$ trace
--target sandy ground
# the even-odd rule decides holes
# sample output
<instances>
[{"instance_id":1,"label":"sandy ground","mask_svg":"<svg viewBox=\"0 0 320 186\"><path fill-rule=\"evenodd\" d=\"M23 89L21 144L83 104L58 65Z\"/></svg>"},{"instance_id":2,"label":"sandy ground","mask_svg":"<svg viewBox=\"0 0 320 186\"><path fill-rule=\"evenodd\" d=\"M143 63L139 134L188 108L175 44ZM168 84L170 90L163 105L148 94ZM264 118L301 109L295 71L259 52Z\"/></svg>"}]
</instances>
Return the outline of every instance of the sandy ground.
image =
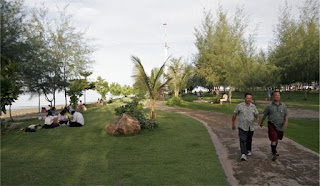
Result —
<instances>
[{"instance_id":1,"label":"sandy ground","mask_svg":"<svg viewBox=\"0 0 320 186\"><path fill-rule=\"evenodd\" d=\"M205 111L201 111L186 109L166 107L161 102L157 105L157 109L180 113L191 117L199 121L206 126L210 135L220 161L225 172L228 180L231 185L301 185L319 185L319 154L310 150L291 140L286 138L279 142L277 150L280 155L278 159L274 162L271 159L271 153L270 144L267 133L267 128L261 128L257 126L254 133L252 150L253 155L248 157L248 161L242 162L240 160L240 149L237 129L234 132L231 128L231 116L224 114Z\"/></svg>"}]
</instances>

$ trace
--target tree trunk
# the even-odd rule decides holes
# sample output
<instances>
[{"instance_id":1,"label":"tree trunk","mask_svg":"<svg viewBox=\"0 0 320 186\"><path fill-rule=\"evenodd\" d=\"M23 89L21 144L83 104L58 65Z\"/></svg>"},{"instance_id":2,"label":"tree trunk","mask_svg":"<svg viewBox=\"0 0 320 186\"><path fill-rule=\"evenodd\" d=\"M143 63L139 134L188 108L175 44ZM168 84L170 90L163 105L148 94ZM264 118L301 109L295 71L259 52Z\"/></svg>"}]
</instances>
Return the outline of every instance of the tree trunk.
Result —
<instances>
[{"instance_id":1,"label":"tree trunk","mask_svg":"<svg viewBox=\"0 0 320 186\"><path fill-rule=\"evenodd\" d=\"M64 89L65 93L65 107L67 107L67 92L66 88Z\"/></svg>"},{"instance_id":2,"label":"tree trunk","mask_svg":"<svg viewBox=\"0 0 320 186\"><path fill-rule=\"evenodd\" d=\"M307 91L309 90L305 89L304 90L304 100L307 100Z\"/></svg>"},{"instance_id":3,"label":"tree trunk","mask_svg":"<svg viewBox=\"0 0 320 186\"><path fill-rule=\"evenodd\" d=\"M177 99L179 95L179 89L176 87L174 91L174 95Z\"/></svg>"},{"instance_id":4,"label":"tree trunk","mask_svg":"<svg viewBox=\"0 0 320 186\"><path fill-rule=\"evenodd\" d=\"M215 91L216 95L220 95L220 91L219 88L216 88Z\"/></svg>"},{"instance_id":5,"label":"tree trunk","mask_svg":"<svg viewBox=\"0 0 320 186\"><path fill-rule=\"evenodd\" d=\"M84 89L84 104L86 104L86 89ZM126 96L125 95L125 97L126 97Z\"/></svg>"},{"instance_id":6,"label":"tree trunk","mask_svg":"<svg viewBox=\"0 0 320 186\"><path fill-rule=\"evenodd\" d=\"M41 95L39 91L39 99L38 108L39 114L41 112L40 107L40 95Z\"/></svg>"},{"instance_id":7,"label":"tree trunk","mask_svg":"<svg viewBox=\"0 0 320 186\"><path fill-rule=\"evenodd\" d=\"M14 121L12 117L11 109L11 105L10 103L9 110L9 114L11 121Z\"/></svg>"},{"instance_id":8,"label":"tree trunk","mask_svg":"<svg viewBox=\"0 0 320 186\"><path fill-rule=\"evenodd\" d=\"M56 102L55 95L55 89L53 92L53 95L54 107L56 106Z\"/></svg>"},{"instance_id":9,"label":"tree trunk","mask_svg":"<svg viewBox=\"0 0 320 186\"><path fill-rule=\"evenodd\" d=\"M292 99L291 98L291 90L289 86L289 89L288 100Z\"/></svg>"},{"instance_id":10,"label":"tree trunk","mask_svg":"<svg viewBox=\"0 0 320 186\"><path fill-rule=\"evenodd\" d=\"M151 120L156 119L155 106L156 100L150 99L150 118Z\"/></svg>"},{"instance_id":11,"label":"tree trunk","mask_svg":"<svg viewBox=\"0 0 320 186\"><path fill-rule=\"evenodd\" d=\"M232 101L232 88L233 87L229 86L229 102L231 105Z\"/></svg>"}]
</instances>

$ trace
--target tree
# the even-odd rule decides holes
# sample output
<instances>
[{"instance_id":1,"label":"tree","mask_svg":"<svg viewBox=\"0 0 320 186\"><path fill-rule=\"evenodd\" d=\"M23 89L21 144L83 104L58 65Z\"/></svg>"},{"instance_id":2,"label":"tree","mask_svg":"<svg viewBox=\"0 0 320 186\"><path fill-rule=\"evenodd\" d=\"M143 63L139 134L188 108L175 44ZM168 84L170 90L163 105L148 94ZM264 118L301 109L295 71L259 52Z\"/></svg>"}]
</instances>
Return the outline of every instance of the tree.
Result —
<instances>
[{"instance_id":1,"label":"tree","mask_svg":"<svg viewBox=\"0 0 320 186\"><path fill-rule=\"evenodd\" d=\"M42 7L33 9L31 18L28 21L27 38L31 48L28 52L26 63L23 64L23 77L26 90L32 94L37 94L44 93L47 100L55 105L55 93L58 91L65 91L65 100L67 105L67 100L66 93L68 85L72 79L79 79L81 74L79 73L88 69L92 61L89 58L92 51L84 38L84 32L78 32L72 24L71 16L66 13L67 6L63 9L59 11L60 16L59 20L55 19L49 19L48 10L43 3ZM52 98L48 97L52 93ZM33 75L37 73L37 77Z\"/></svg>"},{"instance_id":2,"label":"tree","mask_svg":"<svg viewBox=\"0 0 320 186\"><path fill-rule=\"evenodd\" d=\"M139 88L140 92L146 93L149 100L150 106L150 119L156 119L155 106L157 100L160 96L160 93L164 91L165 86L170 82L171 78L167 78L167 80L164 76L164 69L166 62L166 60L164 63L159 69L157 68L152 69L150 78L147 74L146 74L143 66L139 58L135 56L131 57L133 64L134 62L134 72L133 76L135 81L134 86ZM163 78L164 82L162 80Z\"/></svg>"},{"instance_id":3,"label":"tree","mask_svg":"<svg viewBox=\"0 0 320 186\"><path fill-rule=\"evenodd\" d=\"M67 91L67 86L70 79L79 78L80 75L86 78L92 74L82 74L86 72L92 62L90 59L90 56L94 49L90 46L88 41L84 37L86 32L82 31L78 31L74 25L73 27L72 15L68 14L68 4L59 11L59 19L56 19L54 28L52 28L50 33L52 42L51 50L53 58L53 61L56 65L56 71L60 72L60 78L56 80L59 85L60 90ZM67 105L67 98L65 93L65 101Z\"/></svg>"},{"instance_id":4,"label":"tree","mask_svg":"<svg viewBox=\"0 0 320 186\"><path fill-rule=\"evenodd\" d=\"M107 82L100 76L98 76L97 81L95 83L95 90L100 94L102 99L105 100L106 100L106 94L108 93L110 89L109 90L108 82Z\"/></svg>"},{"instance_id":5,"label":"tree","mask_svg":"<svg viewBox=\"0 0 320 186\"><path fill-rule=\"evenodd\" d=\"M87 71L83 71L79 73L81 74L80 75L84 77L87 83L87 84L84 89L84 103L86 103L86 90L90 88L90 84L87 80L88 76L92 75L92 72Z\"/></svg>"},{"instance_id":6,"label":"tree","mask_svg":"<svg viewBox=\"0 0 320 186\"><path fill-rule=\"evenodd\" d=\"M183 90L182 89L182 88L186 88L188 78L191 72L191 66L188 66L182 63L182 57L181 57L177 59L175 58L171 59L171 62L168 68L167 75L172 78L169 84L170 89L173 90L174 94L174 98L175 96L177 98L179 95L179 91Z\"/></svg>"},{"instance_id":7,"label":"tree","mask_svg":"<svg viewBox=\"0 0 320 186\"><path fill-rule=\"evenodd\" d=\"M239 79L234 76L235 74L244 73L243 68L241 68L241 63L242 63L240 55L243 50L243 48L245 41L244 34L248 23L246 15L244 15L242 9L237 9L237 10L232 20L228 20L227 14L220 5L217 15L218 18L216 22L213 21L212 16L210 12L204 12L204 20L199 29L195 29L196 43L195 43L198 50L195 63L197 73L206 79L207 82L216 86L229 86L229 101L231 102L233 87L239 86Z\"/></svg>"},{"instance_id":8,"label":"tree","mask_svg":"<svg viewBox=\"0 0 320 186\"><path fill-rule=\"evenodd\" d=\"M70 97L70 101L73 108L76 108L77 106L78 100L79 102L79 96L80 98L83 94L82 92L84 89L88 84L88 82L84 79L75 79L70 81L72 82L69 84L67 93Z\"/></svg>"},{"instance_id":9,"label":"tree","mask_svg":"<svg viewBox=\"0 0 320 186\"><path fill-rule=\"evenodd\" d=\"M121 85L118 83L113 83L115 82L111 83L110 88L110 93L114 96L119 96L121 94L122 90Z\"/></svg>"},{"instance_id":10,"label":"tree","mask_svg":"<svg viewBox=\"0 0 320 186\"><path fill-rule=\"evenodd\" d=\"M291 14L291 8L287 2L281 10L278 23L275 32L275 38L270 52L269 61L279 69L279 83L284 84L289 84L297 82L302 82L306 85L310 85L311 79L318 83L319 75L319 3L314 0L307 0L301 10L299 20L295 20ZM305 98L306 100L307 90L305 90Z\"/></svg>"},{"instance_id":11,"label":"tree","mask_svg":"<svg viewBox=\"0 0 320 186\"><path fill-rule=\"evenodd\" d=\"M132 87L128 85L124 85L123 87L122 85L121 92L126 98L128 95L134 94L133 93L133 88Z\"/></svg>"},{"instance_id":12,"label":"tree","mask_svg":"<svg viewBox=\"0 0 320 186\"><path fill-rule=\"evenodd\" d=\"M28 47L25 42L23 35L25 28L24 20L25 14L22 8L22 1L17 0L11 1L1 0L1 9L0 14L1 18L1 39L0 43L1 69L1 110L0 114L6 113L6 106L12 104L19 96L22 92L21 90L22 84L20 73L20 64L23 62L25 53L24 52Z\"/></svg>"},{"instance_id":13,"label":"tree","mask_svg":"<svg viewBox=\"0 0 320 186\"><path fill-rule=\"evenodd\" d=\"M40 93L44 93L46 99L52 106L52 102L55 102L55 93L58 88L59 90L59 84L55 81L60 79L59 76L60 73L57 70L57 64L52 62L52 54L50 50L51 41L50 34L50 26L51 22L48 17L48 9L42 5L39 9L33 8L31 16L27 21L27 29L25 33L26 34L27 42L30 48L27 52L26 60L22 65L22 73L25 90L33 95L33 94L40 95ZM53 94L52 98L48 95Z\"/></svg>"}]
</instances>

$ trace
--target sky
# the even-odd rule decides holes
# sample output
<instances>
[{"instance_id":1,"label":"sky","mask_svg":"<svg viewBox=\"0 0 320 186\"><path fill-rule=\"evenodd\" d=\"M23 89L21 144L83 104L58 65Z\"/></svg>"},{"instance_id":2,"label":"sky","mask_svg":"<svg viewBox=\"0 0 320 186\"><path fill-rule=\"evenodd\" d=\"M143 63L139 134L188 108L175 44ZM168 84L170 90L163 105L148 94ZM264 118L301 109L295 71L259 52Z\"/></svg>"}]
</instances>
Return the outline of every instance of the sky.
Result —
<instances>
[{"instance_id":1,"label":"sky","mask_svg":"<svg viewBox=\"0 0 320 186\"><path fill-rule=\"evenodd\" d=\"M204 9L211 11L216 19L216 11L220 3L227 12L229 17L233 16L237 7L242 7L249 18L249 24L248 31L251 32L257 27L256 34L256 45L257 49L267 50L269 44L274 37L274 29L277 23L279 14L279 8L284 5L285 0L178 0L41 0L25 0L25 6L30 7L38 6L42 1L49 9L49 13L52 17L57 16L57 7L62 8L64 5L69 4L68 13L73 16L73 23L81 30L86 30L85 37L89 39L96 49L92 56L94 63L92 67L93 74L88 79L94 82L98 76L102 76L108 83L115 82L122 84L133 85L133 62L130 60L132 55L139 57L147 73L150 74L152 68L159 67L164 63L164 51L165 27L162 23L167 23L166 30L166 38L169 47L168 51L169 55L175 58L182 57L184 62L190 63L197 50L194 44L196 39L194 34L195 28L199 28L202 22L204 15ZM290 0L289 3L295 16L299 12L297 7L302 5L304 1L298 0Z\"/></svg>"}]
</instances>

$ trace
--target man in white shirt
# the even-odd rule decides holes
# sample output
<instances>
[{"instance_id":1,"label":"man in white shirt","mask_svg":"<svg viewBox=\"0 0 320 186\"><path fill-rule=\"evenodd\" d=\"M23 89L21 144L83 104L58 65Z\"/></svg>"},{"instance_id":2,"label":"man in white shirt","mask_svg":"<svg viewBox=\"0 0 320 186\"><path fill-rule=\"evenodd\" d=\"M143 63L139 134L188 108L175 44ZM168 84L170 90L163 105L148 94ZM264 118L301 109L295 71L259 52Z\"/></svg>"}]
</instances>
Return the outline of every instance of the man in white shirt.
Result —
<instances>
[{"instance_id":1,"label":"man in white shirt","mask_svg":"<svg viewBox=\"0 0 320 186\"><path fill-rule=\"evenodd\" d=\"M70 121L72 122L69 122L69 127L82 127L84 124L84 120L83 116L80 112L72 111L71 113L73 117L74 118Z\"/></svg>"},{"instance_id":2,"label":"man in white shirt","mask_svg":"<svg viewBox=\"0 0 320 186\"><path fill-rule=\"evenodd\" d=\"M258 124L260 122L259 113L256 107L252 102L252 94L250 93L246 93L245 96L245 101L241 103L238 104L235 109L234 112L232 119L232 129L235 130L236 128L236 123L235 123L237 115L239 115L240 116L238 124L238 129L240 142L241 156L241 161L246 161L247 159L247 155L252 155L251 149L252 147L252 139L254 131L254 119L255 117Z\"/></svg>"}]
</instances>

